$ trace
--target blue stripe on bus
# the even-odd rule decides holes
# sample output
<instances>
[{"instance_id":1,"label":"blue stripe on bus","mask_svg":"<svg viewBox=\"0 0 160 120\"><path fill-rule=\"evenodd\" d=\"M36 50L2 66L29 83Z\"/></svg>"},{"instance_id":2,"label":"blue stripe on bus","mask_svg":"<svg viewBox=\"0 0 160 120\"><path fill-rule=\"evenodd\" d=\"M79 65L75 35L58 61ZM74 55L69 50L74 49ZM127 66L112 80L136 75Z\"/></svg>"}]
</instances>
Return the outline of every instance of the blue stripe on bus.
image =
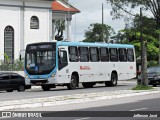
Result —
<instances>
[{"instance_id":1,"label":"blue stripe on bus","mask_svg":"<svg viewBox=\"0 0 160 120\"><path fill-rule=\"evenodd\" d=\"M99 43L89 43L85 42L87 43L83 42L62 42L58 41L57 44L57 46L85 46L92 47L90 46L95 47L102 47L117 48L134 48L134 46L133 45L121 44L113 44Z\"/></svg>"}]
</instances>

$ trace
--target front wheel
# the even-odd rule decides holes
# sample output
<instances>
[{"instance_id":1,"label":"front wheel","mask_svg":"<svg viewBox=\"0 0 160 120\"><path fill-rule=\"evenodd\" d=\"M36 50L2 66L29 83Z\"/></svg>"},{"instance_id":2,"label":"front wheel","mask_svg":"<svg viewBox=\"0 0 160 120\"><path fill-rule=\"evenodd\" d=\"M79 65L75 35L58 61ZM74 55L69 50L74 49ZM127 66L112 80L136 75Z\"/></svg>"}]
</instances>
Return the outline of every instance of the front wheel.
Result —
<instances>
[{"instance_id":1,"label":"front wheel","mask_svg":"<svg viewBox=\"0 0 160 120\"><path fill-rule=\"evenodd\" d=\"M49 91L50 89L50 87L48 86L42 86L43 91Z\"/></svg>"},{"instance_id":2,"label":"front wheel","mask_svg":"<svg viewBox=\"0 0 160 120\"><path fill-rule=\"evenodd\" d=\"M77 84L77 80L75 76L73 75L72 74L71 81L67 86L68 89L71 90L76 89L78 82Z\"/></svg>"}]
</instances>

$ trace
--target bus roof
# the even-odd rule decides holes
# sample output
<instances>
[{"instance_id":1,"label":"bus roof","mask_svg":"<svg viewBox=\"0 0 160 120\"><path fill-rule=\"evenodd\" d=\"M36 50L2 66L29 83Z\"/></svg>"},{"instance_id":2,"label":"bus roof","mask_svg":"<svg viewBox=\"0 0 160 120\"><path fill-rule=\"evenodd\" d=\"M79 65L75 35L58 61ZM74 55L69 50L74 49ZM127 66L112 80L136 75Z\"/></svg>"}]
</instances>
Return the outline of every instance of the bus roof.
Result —
<instances>
[{"instance_id":1,"label":"bus roof","mask_svg":"<svg viewBox=\"0 0 160 120\"><path fill-rule=\"evenodd\" d=\"M47 44L56 43L58 47L59 46L81 46L96 47L102 47L117 48L134 48L134 46L133 45L125 44L114 44L100 43L96 43L82 42L68 42L62 41L58 41L56 42L42 42L29 44L26 46L33 45Z\"/></svg>"},{"instance_id":2,"label":"bus roof","mask_svg":"<svg viewBox=\"0 0 160 120\"><path fill-rule=\"evenodd\" d=\"M82 46L97 47L102 47L117 48L134 48L134 46L133 45L123 44L114 44L100 43L95 43L81 42L66 42L58 41L57 44L59 46Z\"/></svg>"}]
</instances>

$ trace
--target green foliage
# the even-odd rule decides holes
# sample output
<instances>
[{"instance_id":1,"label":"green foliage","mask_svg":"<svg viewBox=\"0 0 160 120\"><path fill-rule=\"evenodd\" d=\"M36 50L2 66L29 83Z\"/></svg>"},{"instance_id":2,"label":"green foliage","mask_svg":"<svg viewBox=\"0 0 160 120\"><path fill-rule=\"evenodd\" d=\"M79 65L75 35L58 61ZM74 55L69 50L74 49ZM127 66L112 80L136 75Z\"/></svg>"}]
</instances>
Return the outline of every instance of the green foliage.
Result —
<instances>
[{"instance_id":1,"label":"green foliage","mask_svg":"<svg viewBox=\"0 0 160 120\"><path fill-rule=\"evenodd\" d=\"M132 88L132 90L147 90L154 89L150 86L147 86L143 85L139 84L141 85L137 85L136 87Z\"/></svg>"},{"instance_id":2,"label":"green foliage","mask_svg":"<svg viewBox=\"0 0 160 120\"><path fill-rule=\"evenodd\" d=\"M10 60L9 56L5 53L3 54L6 61L10 61Z\"/></svg>"},{"instance_id":3,"label":"green foliage","mask_svg":"<svg viewBox=\"0 0 160 120\"><path fill-rule=\"evenodd\" d=\"M151 12L154 17L155 23L156 21L157 28L160 28L160 15L159 17L160 4L159 0L105 0L110 3L111 3L112 9L111 15L113 16L113 19L117 19L122 17L126 17L126 14L123 13L126 13L131 16L136 16L133 11L134 9L135 11L135 8L143 7L143 12L144 10L147 11L147 10Z\"/></svg>"},{"instance_id":4,"label":"green foliage","mask_svg":"<svg viewBox=\"0 0 160 120\"><path fill-rule=\"evenodd\" d=\"M115 33L113 29L114 28L112 28L109 26L105 24L103 25L99 23L95 23L93 24L89 24L91 25L87 28L89 29L85 31L85 37L86 39L82 41L85 42L103 42L103 38L106 43L109 39L109 35L110 36Z\"/></svg>"},{"instance_id":5,"label":"green foliage","mask_svg":"<svg viewBox=\"0 0 160 120\"><path fill-rule=\"evenodd\" d=\"M148 67L155 66L159 65L158 64L158 61L149 61L148 63Z\"/></svg>"},{"instance_id":6,"label":"green foliage","mask_svg":"<svg viewBox=\"0 0 160 120\"><path fill-rule=\"evenodd\" d=\"M150 64L150 61L158 61L158 54L159 48L158 41L158 37L156 32L157 32L155 25L155 22L151 19L144 16L143 18L144 20L143 19L143 24L145 24L143 28L143 35L142 39L146 42L147 42L147 60L149 61L148 63L149 67L150 65L154 65L158 63L156 62L151 62ZM136 58L137 58L142 55L141 54L140 35L139 20L139 17L137 16L132 20L134 21L134 25L129 28L122 30L121 29L121 33L125 35L126 40L123 40L123 43L129 44L133 44L135 46L136 54Z\"/></svg>"},{"instance_id":7,"label":"green foliage","mask_svg":"<svg viewBox=\"0 0 160 120\"><path fill-rule=\"evenodd\" d=\"M0 71L22 71L24 67L24 63L22 59L21 61L17 59L18 60L15 60L12 64L12 61L9 61L7 62L3 60L0 60Z\"/></svg>"}]
</instances>

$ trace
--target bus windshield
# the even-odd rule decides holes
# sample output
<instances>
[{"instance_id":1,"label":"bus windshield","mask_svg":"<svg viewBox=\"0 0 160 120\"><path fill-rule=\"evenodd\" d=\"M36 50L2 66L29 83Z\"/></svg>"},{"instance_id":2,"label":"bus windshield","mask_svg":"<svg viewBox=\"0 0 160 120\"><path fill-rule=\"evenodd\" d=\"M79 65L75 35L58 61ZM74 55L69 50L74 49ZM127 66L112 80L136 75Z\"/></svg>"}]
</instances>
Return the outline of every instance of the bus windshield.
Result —
<instances>
[{"instance_id":1,"label":"bus windshield","mask_svg":"<svg viewBox=\"0 0 160 120\"><path fill-rule=\"evenodd\" d=\"M41 74L48 74L54 69L56 65L55 66L56 62L56 53L55 49L48 49L47 51L46 47L44 50L44 48L42 49L36 48L38 49L31 50L27 50L26 53L25 66L28 73L32 75L33 74L35 75L38 74L36 75Z\"/></svg>"}]
</instances>

